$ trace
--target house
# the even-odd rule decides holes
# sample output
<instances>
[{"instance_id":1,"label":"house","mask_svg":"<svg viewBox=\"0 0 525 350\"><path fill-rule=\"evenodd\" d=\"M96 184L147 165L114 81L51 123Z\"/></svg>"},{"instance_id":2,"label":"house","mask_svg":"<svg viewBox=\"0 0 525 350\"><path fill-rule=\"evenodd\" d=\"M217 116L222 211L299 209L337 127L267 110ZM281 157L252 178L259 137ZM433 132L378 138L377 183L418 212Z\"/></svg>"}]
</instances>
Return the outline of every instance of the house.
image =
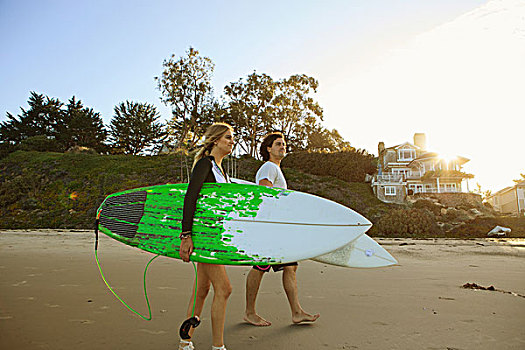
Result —
<instances>
[{"instance_id":1,"label":"house","mask_svg":"<svg viewBox=\"0 0 525 350\"><path fill-rule=\"evenodd\" d=\"M495 210L503 214L509 214L521 216L525 215L525 181L521 181L514 186L505 188L489 196L487 200L492 206Z\"/></svg>"},{"instance_id":2,"label":"house","mask_svg":"<svg viewBox=\"0 0 525 350\"><path fill-rule=\"evenodd\" d=\"M426 135L422 133L415 133L413 143L406 142L402 144L386 148L383 142L378 143L378 174L372 179L372 185L375 195L384 202L403 203L409 195L421 193L441 193L464 192L463 181L474 176L462 172L462 166L470 160L459 156L447 159L434 152L426 151ZM468 192L468 183L466 190Z\"/></svg>"}]
</instances>

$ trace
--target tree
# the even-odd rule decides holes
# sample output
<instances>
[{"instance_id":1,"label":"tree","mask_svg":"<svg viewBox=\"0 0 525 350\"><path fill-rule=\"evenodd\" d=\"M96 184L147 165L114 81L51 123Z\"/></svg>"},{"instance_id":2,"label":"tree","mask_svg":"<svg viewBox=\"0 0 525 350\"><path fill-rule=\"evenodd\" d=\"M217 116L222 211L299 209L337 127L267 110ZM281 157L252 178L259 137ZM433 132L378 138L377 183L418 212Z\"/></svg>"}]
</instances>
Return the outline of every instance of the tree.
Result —
<instances>
[{"instance_id":1,"label":"tree","mask_svg":"<svg viewBox=\"0 0 525 350\"><path fill-rule=\"evenodd\" d=\"M22 141L31 137L44 135L52 140L57 137L56 127L62 119L64 114L62 108L64 104L57 99L50 98L32 91L28 100L29 108L26 110L20 107L22 114L15 117L7 112L7 121L0 123L0 142L6 144L13 146L18 146Z\"/></svg>"},{"instance_id":2,"label":"tree","mask_svg":"<svg viewBox=\"0 0 525 350\"><path fill-rule=\"evenodd\" d=\"M82 146L92 148L99 152L105 151L106 147L104 143L107 136L107 131L104 126L100 113L94 112L92 108L84 107L80 100L76 100L74 95L68 102L62 123L56 126L57 134L57 139L62 146L63 150L67 150L74 146Z\"/></svg>"},{"instance_id":3,"label":"tree","mask_svg":"<svg viewBox=\"0 0 525 350\"><path fill-rule=\"evenodd\" d=\"M114 108L115 115L111 121L109 134L112 148L119 151L116 152L135 155L142 152L147 148L155 145L164 134L164 125L158 121L160 116L154 106L146 103L140 103L127 101L121 103Z\"/></svg>"},{"instance_id":4,"label":"tree","mask_svg":"<svg viewBox=\"0 0 525 350\"><path fill-rule=\"evenodd\" d=\"M156 77L157 85L162 95L161 100L172 108L172 118L168 124L169 133L175 138L177 147L193 148L202 137L207 127L215 121L216 112L213 108L217 106L213 93L211 80L214 69L214 64L209 58L201 56L197 50L190 47L185 57L176 58L174 54L170 59L163 62L164 71L160 77Z\"/></svg>"},{"instance_id":5,"label":"tree","mask_svg":"<svg viewBox=\"0 0 525 350\"><path fill-rule=\"evenodd\" d=\"M286 79L280 80L276 85L277 92L273 101L276 126L278 130L282 131L286 138L291 149L305 149L308 144L308 136L316 129L320 128L317 124L323 120L323 111L319 104L309 95L316 92L318 87L317 79L304 75L293 75Z\"/></svg>"},{"instance_id":6,"label":"tree","mask_svg":"<svg viewBox=\"0 0 525 350\"><path fill-rule=\"evenodd\" d=\"M243 151L253 156L257 156L257 146L265 134L269 131L281 131L284 135L290 150L304 149L309 145L308 137L315 131L323 128L317 125L322 119L322 109L319 105L311 96L317 89L318 83L314 78L304 75L293 75L286 79L275 81L269 76L265 74L259 74L255 71L246 78L230 84L224 88L228 110L227 114L235 128L239 144Z\"/></svg>"},{"instance_id":7,"label":"tree","mask_svg":"<svg viewBox=\"0 0 525 350\"><path fill-rule=\"evenodd\" d=\"M258 74L255 71L245 79L240 79L236 82L231 83L224 88L227 100L228 108L228 117L230 122L235 129L239 147L245 152L255 157L257 156L257 146L264 135L270 130L276 129L274 124L275 118L273 100L276 84L271 77L265 74Z\"/></svg>"},{"instance_id":8,"label":"tree","mask_svg":"<svg viewBox=\"0 0 525 350\"><path fill-rule=\"evenodd\" d=\"M343 138L335 128L331 131L317 124L314 128L310 129L307 135L307 150L311 151L320 152L355 151L355 148L351 146L349 142L344 140Z\"/></svg>"},{"instance_id":9,"label":"tree","mask_svg":"<svg viewBox=\"0 0 525 350\"><path fill-rule=\"evenodd\" d=\"M517 184L521 182L525 181L525 173L520 173L521 179L512 180Z\"/></svg>"},{"instance_id":10,"label":"tree","mask_svg":"<svg viewBox=\"0 0 525 350\"><path fill-rule=\"evenodd\" d=\"M476 183L476 189L475 189L471 192L481 195L483 201L488 200L486 199L492 195L492 191L490 190L483 190L480 184L478 183Z\"/></svg>"},{"instance_id":11,"label":"tree","mask_svg":"<svg viewBox=\"0 0 525 350\"><path fill-rule=\"evenodd\" d=\"M91 108L84 107L81 102L72 97L65 109L63 103L57 99L32 92L28 101L29 106L28 110L21 108L22 114L14 118L10 113L6 113L9 120L0 124L0 136L1 148L10 152L18 149L48 151L64 151L73 146L84 146L96 149L98 152L103 151L105 147L104 143L107 133L99 113L95 113Z\"/></svg>"}]
</instances>

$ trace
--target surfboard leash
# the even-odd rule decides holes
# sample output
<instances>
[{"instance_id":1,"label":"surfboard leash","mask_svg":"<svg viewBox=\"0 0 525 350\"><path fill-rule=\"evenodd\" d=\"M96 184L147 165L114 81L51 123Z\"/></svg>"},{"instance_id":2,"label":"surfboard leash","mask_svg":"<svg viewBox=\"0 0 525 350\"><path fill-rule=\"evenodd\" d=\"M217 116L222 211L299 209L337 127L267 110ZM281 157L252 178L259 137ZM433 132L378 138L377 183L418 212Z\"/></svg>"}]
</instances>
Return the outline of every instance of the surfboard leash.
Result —
<instances>
[{"instance_id":1,"label":"surfboard leash","mask_svg":"<svg viewBox=\"0 0 525 350\"><path fill-rule=\"evenodd\" d=\"M144 271L144 279L143 283L144 287L144 293L148 309L149 316L147 317L138 312L121 299L119 295L112 288L107 281L102 271L98 257L98 228L99 220L97 217L95 225L95 257L99 271L104 282L113 295L126 307L131 311L143 319L149 321L152 319L152 315L149 300L147 293L146 280L146 276L149 265L158 257L160 256L160 254L153 257L147 264Z\"/></svg>"},{"instance_id":2,"label":"surfboard leash","mask_svg":"<svg viewBox=\"0 0 525 350\"><path fill-rule=\"evenodd\" d=\"M189 332L191 328L195 328L200 325L200 320L198 316L195 316L195 310L197 294L198 278L197 269L193 260L192 262L195 273L195 277L194 296L193 305L192 316L183 322L179 330L179 334L182 340L186 340L191 339Z\"/></svg>"},{"instance_id":3,"label":"surfboard leash","mask_svg":"<svg viewBox=\"0 0 525 350\"><path fill-rule=\"evenodd\" d=\"M126 307L131 311L143 319L148 321L152 320L152 314L148 296L147 294L146 277L149 266L160 254L153 257L147 264L144 271L144 293L148 309L149 316L147 317L141 314L124 302L108 283L102 271L98 257L98 233L99 219L97 216L95 224L95 256L98 268L102 278L105 284L114 296ZM179 333L182 339L190 339L189 332L192 327L195 328L200 324L200 320L198 316L195 316L195 312L198 280L197 268L194 261L191 262L194 268L195 276L194 296L192 314L193 316L183 322L180 328Z\"/></svg>"}]
</instances>

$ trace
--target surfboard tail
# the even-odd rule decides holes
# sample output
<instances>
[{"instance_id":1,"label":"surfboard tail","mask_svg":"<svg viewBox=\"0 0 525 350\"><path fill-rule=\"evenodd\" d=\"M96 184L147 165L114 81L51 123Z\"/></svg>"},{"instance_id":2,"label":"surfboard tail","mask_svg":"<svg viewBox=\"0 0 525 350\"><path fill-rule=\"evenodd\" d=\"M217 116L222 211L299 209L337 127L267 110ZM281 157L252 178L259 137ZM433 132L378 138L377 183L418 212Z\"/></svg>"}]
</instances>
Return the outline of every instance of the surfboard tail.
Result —
<instances>
[{"instance_id":1,"label":"surfboard tail","mask_svg":"<svg viewBox=\"0 0 525 350\"><path fill-rule=\"evenodd\" d=\"M100 207L97 214L98 220L98 227L100 231L114 238L129 244L134 239L138 229L139 223L144 213L145 204L147 197L147 191L138 191L107 197Z\"/></svg>"},{"instance_id":2,"label":"surfboard tail","mask_svg":"<svg viewBox=\"0 0 525 350\"><path fill-rule=\"evenodd\" d=\"M390 266L398 264L397 260L392 255L366 234L362 234L358 239L339 249L329 253L311 259L318 262L344 267L361 268L373 268Z\"/></svg>"}]
</instances>

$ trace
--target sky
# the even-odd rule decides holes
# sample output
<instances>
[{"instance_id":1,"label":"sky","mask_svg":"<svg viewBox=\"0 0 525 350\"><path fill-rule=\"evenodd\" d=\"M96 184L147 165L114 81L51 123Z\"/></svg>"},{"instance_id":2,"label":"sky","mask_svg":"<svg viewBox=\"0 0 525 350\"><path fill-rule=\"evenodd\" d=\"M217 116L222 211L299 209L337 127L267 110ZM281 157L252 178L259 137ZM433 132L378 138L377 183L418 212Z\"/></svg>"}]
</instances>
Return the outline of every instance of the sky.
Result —
<instances>
[{"instance_id":1,"label":"sky","mask_svg":"<svg viewBox=\"0 0 525 350\"><path fill-rule=\"evenodd\" d=\"M413 141L413 133L426 133L428 149L449 156L459 155L470 159L463 169L476 177L468 183L471 190L479 183L483 190L496 191L512 184L525 170L524 140L525 119L525 0L336 0L198 1L0 0L0 121L6 120L6 112L17 115L33 91L65 101L74 96L101 114L106 124L112 119L114 106L127 100L154 104L165 119L170 117L170 109L162 103L154 79L161 74L163 61L174 55L179 58L192 46L215 63L213 83L218 97L226 84L245 77L255 70L279 79L295 74L306 74L319 80L319 90L314 96L324 110L324 126L337 129L351 145L377 155L378 142L383 141L387 147Z\"/></svg>"}]
</instances>

